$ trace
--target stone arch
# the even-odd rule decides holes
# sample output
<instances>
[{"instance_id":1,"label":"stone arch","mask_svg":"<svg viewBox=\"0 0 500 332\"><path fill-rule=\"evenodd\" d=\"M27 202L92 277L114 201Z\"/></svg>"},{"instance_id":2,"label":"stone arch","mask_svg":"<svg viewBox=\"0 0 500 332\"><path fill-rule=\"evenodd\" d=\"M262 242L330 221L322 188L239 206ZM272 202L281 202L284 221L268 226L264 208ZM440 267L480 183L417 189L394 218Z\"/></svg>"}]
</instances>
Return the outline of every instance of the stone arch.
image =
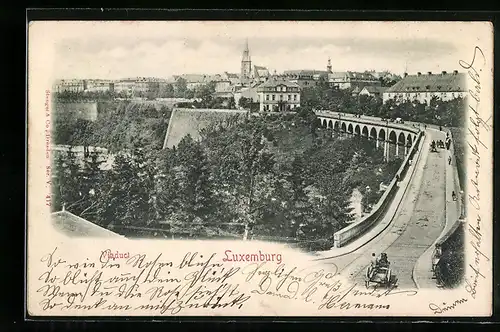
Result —
<instances>
[{"instance_id":1,"label":"stone arch","mask_svg":"<svg viewBox=\"0 0 500 332\"><path fill-rule=\"evenodd\" d=\"M408 134L407 139L407 146L410 147L412 146L413 142L413 136L410 134Z\"/></svg>"},{"instance_id":2,"label":"stone arch","mask_svg":"<svg viewBox=\"0 0 500 332\"><path fill-rule=\"evenodd\" d=\"M400 133L398 136L398 142L397 140L398 145L405 146L406 139L404 134L405 133L401 132Z\"/></svg>"},{"instance_id":3,"label":"stone arch","mask_svg":"<svg viewBox=\"0 0 500 332\"><path fill-rule=\"evenodd\" d=\"M362 130L361 131L361 136L366 137L364 138L368 138L368 128L367 126L363 126Z\"/></svg>"},{"instance_id":4,"label":"stone arch","mask_svg":"<svg viewBox=\"0 0 500 332\"><path fill-rule=\"evenodd\" d=\"M375 139L374 140L378 138L377 131L375 127L372 127L370 130L369 138L371 139Z\"/></svg>"},{"instance_id":5,"label":"stone arch","mask_svg":"<svg viewBox=\"0 0 500 332\"><path fill-rule=\"evenodd\" d=\"M322 127L327 127L328 125L328 120L323 118L322 121Z\"/></svg>"},{"instance_id":6,"label":"stone arch","mask_svg":"<svg viewBox=\"0 0 500 332\"><path fill-rule=\"evenodd\" d=\"M339 121L334 121L334 130L338 132L340 131L340 125Z\"/></svg>"},{"instance_id":7,"label":"stone arch","mask_svg":"<svg viewBox=\"0 0 500 332\"><path fill-rule=\"evenodd\" d=\"M332 120L329 120L328 123L327 128L333 128L333 124Z\"/></svg>"},{"instance_id":8,"label":"stone arch","mask_svg":"<svg viewBox=\"0 0 500 332\"><path fill-rule=\"evenodd\" d=\"M397 136L394 130L391 130L389 133L388 137L388 141L391 143L396 143Z\"/></svg>"},{"instance_id":9,"label":"stone arch","mask_svg":"<svg viewBox=\"0 0 500 332\"><path fill-rule=\"evenodd\" d=\"M354 133L359 136L361 136L361 130L359 125L356 125L354 129Z\"/></svg>"},{"instance_id":10,"label":"stone arch","mask_svg":"<svg viewBox=\"0 0 500 332\"><path fill-rule=\"evenodd\" d=\"M348 126L347 130L348 128L348 133L351 133L352 135L353 131L353 126L350 122L348 125Z\"/></svg>"},{"instance_id":11,"label":"stone arch","mask_svg":"<svg viewBox=\"0 0 500 332\"><path fill-rule=\"evenodd\" d=\"M346 132L347 130L346 123L344 122L342 122L340 126L342 132Z\"/></svg>"},{"instance_id":12,"label":"stone arch","mask_svg":"<svg viewBox=\"0 0 500 332\"><path fill-rule=\"evenodd\" d=\"M378 139L381 140L386 140L386 132L384 128L381 128L378 133Z\"/></svg>"}]
</instances>

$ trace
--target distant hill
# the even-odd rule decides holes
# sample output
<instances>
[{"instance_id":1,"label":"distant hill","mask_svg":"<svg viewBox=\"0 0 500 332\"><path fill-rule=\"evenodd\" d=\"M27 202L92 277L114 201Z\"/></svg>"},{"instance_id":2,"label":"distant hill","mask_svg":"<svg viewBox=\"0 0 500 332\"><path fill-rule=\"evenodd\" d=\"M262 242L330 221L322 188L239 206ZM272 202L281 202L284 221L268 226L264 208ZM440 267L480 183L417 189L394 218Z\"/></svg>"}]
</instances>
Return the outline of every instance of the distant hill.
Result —
<instances>
[{"instance_id":1,"label":"distant hill","mask_svg":"<svg viewBox=\"0 0 500 332\"><path fill-rule=\"evenodd\" d=\"M239 121L247 117L248 111L225 109L185 109L179 108L173 110L169 123L164 143L163 148L171 148L179 143L185 135L190 134L192 138L196 140L200 138L200 131L204 128L206 128L211 125L215 125L234 121Z\"/></svg>"}]
</instances>

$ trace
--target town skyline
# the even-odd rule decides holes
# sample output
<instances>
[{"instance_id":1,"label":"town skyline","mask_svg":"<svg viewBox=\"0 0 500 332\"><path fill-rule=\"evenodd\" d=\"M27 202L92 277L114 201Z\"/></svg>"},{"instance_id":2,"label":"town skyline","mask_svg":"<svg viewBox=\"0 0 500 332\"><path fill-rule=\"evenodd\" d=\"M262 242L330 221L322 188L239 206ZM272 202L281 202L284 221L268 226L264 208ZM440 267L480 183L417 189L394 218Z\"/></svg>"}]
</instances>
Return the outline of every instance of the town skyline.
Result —
<instances>
[{"instance_id":1,"label":"town skyline","mask_svg":"<svg viewBox=\"0 0 500 332\"><path fill-rule=\"evenodd\" d=\"M469 41L461 39L457 40L456 36L464 26L457 30L448 22L444 25L439 23L423 26L412 22L390 23L379 23L367 22L374 27L356 24L356 29L351 29L348 22L141 22L112 22L107 23L75 22L58 32L50 31L58 34L54 47L55 60L53 66L54 79L106 79L115 80L127 77L150 77L165 78L185 74L204 74L239 73L242 53L246 39L248 39L252 64L267 67L271 73L302 69L315 70L326 70L327 60L331 59L333 71L388 71L400 75L404 73L453 71L459 68L458 62L467 48L462 46ZM429 34L433 27L441 27L438 38Z\"/></svg>"}]
</instances>

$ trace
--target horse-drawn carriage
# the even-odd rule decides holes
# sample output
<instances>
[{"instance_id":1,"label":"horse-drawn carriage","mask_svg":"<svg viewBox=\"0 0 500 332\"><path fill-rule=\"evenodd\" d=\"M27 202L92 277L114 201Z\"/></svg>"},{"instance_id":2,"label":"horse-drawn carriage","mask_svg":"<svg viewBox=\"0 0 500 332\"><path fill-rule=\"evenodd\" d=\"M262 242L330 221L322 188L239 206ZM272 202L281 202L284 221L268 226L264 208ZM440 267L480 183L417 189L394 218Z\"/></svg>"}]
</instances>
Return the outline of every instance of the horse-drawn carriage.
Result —
<instances>
[{"instance_id":1,"label":"horse-drawn carriage","mask_svg":"<svg viewBox=\"0 0 500 332\"><path fill-rule=\"evenodd\" d=\"M366 273L365 284L367 288L374 283L378 286L385 287L396 287L397 281L397 277L393 274L390 268L390 263L387 259L387 254L382 253L380 259L376 263L371 265L367 268Z\"/></svg>"},{"instance_id":2,"label":"horse-drawn carriage","mask_svg":"<svg viewBox=\"0 0 500 332\"><path fill-rule=\"evenodd\" d=\"M436 142L433 140L430 145L430 151L433 152L437 152L437 149Z\"/></svg>"}]
</instances>

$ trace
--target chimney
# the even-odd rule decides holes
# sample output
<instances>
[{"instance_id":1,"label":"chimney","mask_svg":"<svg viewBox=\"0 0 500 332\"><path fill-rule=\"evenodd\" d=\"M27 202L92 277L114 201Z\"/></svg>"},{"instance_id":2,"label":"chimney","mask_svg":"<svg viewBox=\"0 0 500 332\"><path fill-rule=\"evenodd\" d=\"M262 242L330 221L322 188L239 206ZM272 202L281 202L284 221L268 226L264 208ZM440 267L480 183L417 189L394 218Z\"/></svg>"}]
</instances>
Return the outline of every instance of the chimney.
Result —
<instances>
[{"instance_id":1,"label":"chimney","mask_svg":"<svg viewBox=\"0 0 500 332\"><path fill-rule=\"evenodd\" d=\"M454 75L457 75L458 73L457 69L456 71L455 69L453 72Z\"/></svg>"},{"instance_id":2,"label":"chimney","mask_svg":"<svg viewBox=\"0 0 500 332\"><path fill-rule=\"evenodd\" d=\"M409 74L405 72L404 75L404 77L407 77L408 75Z\"/></svg>"},{"instance_id":3,"label":"chimney","mask_svg":"<svg viewBox=\"0 0 500 332\"><path fill-rule=\"evenodd\" d=\"M432 75L432 72L430 71L429 70L428 75Z\"/></svg>"},{"instance_id":4,"label":"chimney","mask_svg":"<svg viewBox=\"0 0 500 332\"><path fill-rule=\"evenodd\" d=\"M442 75L446 75L448 73L446 71L442 71Z\"/></svg>"},{"instance_id":5,"label":"chimney","mask_svg":"<svg viewBox=\"0 0 500 332\"><path fill-rule=\"evenodd\" d=\"M417 76L421 76L421 72L419 72L418 71Z\"/></svg>"}]
</instances>

